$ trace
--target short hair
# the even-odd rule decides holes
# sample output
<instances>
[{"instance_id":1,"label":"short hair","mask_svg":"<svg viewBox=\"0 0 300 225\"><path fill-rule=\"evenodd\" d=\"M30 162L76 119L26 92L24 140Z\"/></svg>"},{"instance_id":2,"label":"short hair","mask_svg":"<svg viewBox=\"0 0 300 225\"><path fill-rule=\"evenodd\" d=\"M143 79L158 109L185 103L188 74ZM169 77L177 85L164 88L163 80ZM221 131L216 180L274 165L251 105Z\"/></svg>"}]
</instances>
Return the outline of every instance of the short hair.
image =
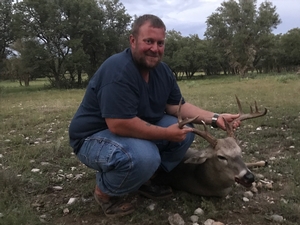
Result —
<instances>
[{"instance_id":1,"label":"short hair","mask_svg":"<svg viewBox=\"0 0 300 225\"><path fill-rule=\"evenodd\" d=\"M138 35L140 27L146 23L146 22L150 22L151 26L155 28L161 28L165 30L166 32L166 27L163 21L158 17L154 15L150 14L145 14L141 16L137 18L136 18L132 26L132 30L131 33L135 38Z\"/></svg>"}]
</instances>

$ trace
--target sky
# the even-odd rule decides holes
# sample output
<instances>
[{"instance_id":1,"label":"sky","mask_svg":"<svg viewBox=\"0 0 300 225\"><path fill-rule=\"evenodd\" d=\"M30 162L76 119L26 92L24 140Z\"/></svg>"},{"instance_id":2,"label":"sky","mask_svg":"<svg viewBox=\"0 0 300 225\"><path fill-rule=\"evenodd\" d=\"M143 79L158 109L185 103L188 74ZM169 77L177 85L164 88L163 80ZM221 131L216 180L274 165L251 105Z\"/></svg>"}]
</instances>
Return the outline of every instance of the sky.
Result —
<instances>
[{"instance_id":1,"label":"sky","mask_svg":"<svg viewBox=\"0 0 300 225\"><path fill-rule=\"evenodd\" d=\"M206 30L206 19L219 7L224 0L119 0L125 7L129 15L133 17L135 15L139 16L145 14L153 14L159 16L164 22L168 30L175 30L181 32L182 36L188 36L191 34L198 34L200 38L203 38ZM294 28L300 28L300 0L269 0L276 8L276 14L277 12L282 22L273 31L274 34L284 34ZM257 10L261 3L266 0L257 0Z\"/></svg>"}]
</instances>

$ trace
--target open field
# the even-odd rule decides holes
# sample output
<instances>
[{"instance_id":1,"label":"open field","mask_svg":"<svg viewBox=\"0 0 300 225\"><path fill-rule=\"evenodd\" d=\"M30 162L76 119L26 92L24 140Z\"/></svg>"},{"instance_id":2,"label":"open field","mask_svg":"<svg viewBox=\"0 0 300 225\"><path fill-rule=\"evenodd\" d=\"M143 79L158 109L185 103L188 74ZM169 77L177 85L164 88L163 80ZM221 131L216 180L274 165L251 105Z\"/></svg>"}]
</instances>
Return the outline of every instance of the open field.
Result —
<instances>
[{"instance_id":1,"label":"open field","mask_svg":"<svg viewBox=\"0 0 300 225\"><path fill-rule=\"evenodd\" d=\"M243 201L243 194L247 189L236 185L230 195L225 198L205 198L177 191L169 201L156 201L134 196L137 209L132 215L117 219L106 218L93 199L92 193L95 183L94 172L79 163L68 144L68 125L84 94L84 90L47 90L43 88L43 82L37 83L31 82L29 88L19 87L14 84L0 82L0 190L0 225L35 225L40 224L71 225L120 225L168 225L168 216L177 213L185 220L186 224L192 224L189 218L198 207L204 209L204 215L200 216L198 224L203 224L208 218L230 225L279 224L294 225L299 224L300 218L300 107L299 99L300 87L300 77L289 75L283 76L258 76L253 79L239 79L235 77L204 79L178 82L186 100L211 111L237 113L237 108L234 95L238 95L246 112L252 102L256 100L260 108L266 107L268 111L266 116L244 122L236 133L243 151L244 161L251 162L266 160L270 163L267 167L252 169L257 175L257 181L262 180L273 185L269 186L263 185L248 202ZM204 140L197 138L195 144L198 148L208 145ZM227 136L224 132L217 130L209 130L216 137ZM273 215L283 216L283 221L279 222L272 220ZM76 198L75 204L67 204L70 198ZM150 211L149 206L155 207Z\"/></svg>"}]
</instances>

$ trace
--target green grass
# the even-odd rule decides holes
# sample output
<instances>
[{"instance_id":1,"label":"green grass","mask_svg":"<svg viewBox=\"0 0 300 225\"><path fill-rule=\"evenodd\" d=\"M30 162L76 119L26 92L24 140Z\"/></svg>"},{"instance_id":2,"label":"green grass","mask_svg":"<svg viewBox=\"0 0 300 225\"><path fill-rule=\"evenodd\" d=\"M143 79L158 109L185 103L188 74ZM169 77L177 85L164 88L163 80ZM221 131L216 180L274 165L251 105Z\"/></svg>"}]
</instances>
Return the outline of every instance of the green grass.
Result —
<instances>
[{"instance_id":1,"label":"green grass","mask_svg":"<svg viewBox=\"0 0 300 225\"><path fill-rule=\"evenodd\" d=\"M255 173L263 174L267 180L274 182L272 191L262 187L249 203L242 202L242 194L245 190L241 187L235 187L228 199L204 198L177 191L175 197L167 201L155 201L137 198L136 203L138 207L137 212L132 215L118 219L106 219L91 197L95 182L94 172L80 163L73 154L68 142L68 128L70 121L82 99L85 90L50 90L45 88L45 80L30 82L30 87L18 87L19 83L0 82L0 115L1 123L0 144L0 212L0 224L40 224L45 222L51 224L168 224L168 215L178 213L187 221L196 208L201 207L206 212L200 219L199 224L210 218L229 224L275 224L265 218L273 214L278 214L285 218L284 224L295 225L300 221L299 211L300 207L300 156L299 152L300 140L300 106L298 98L300 91L300 81L299 76L290 75L286 77L280 76L257 76L253 79L241 79L231 76L218 76L196 80L186 80L178 82L186 100L203 108L220 113L225 112L238 113L235 97L236 94L241 101L244 111L248 113L249 107L256 100L260 109L266 107L269 113L264 117L242 122L242 126L237 130L236 135L241 144L245 161L269 160L270 167L255 169ZM222 137L227 136L223 131L209 130L215 137ZM195 145L200 147L208 144L197 136ZM75 196L79 200L72 206L67 205L68 199ZM153 203L157 204L154 211L150 211L146 208ZM53 186L60 186L64 189L60 191L53 190ZM39 168L40 172L36 173L30 172L34 168ZM66 214L62 213L66 207L71 211ZM262 131L257 131L256 127L262 127Z\"/></svg>"}]
</instances>

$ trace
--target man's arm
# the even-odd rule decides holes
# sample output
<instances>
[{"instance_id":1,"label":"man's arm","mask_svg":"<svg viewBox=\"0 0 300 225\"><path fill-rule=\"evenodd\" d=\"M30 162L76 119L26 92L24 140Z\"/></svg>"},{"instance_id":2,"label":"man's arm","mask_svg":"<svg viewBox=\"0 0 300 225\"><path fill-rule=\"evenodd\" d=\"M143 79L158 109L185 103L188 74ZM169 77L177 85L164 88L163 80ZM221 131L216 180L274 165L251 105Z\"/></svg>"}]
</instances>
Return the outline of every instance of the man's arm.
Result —
<instances>
[{"instance_id":1,"label":"man's arm","mask_svg":"<svg viewBox=\"0 0 300 225\"><path fill-rule=\"evenodd\" d=\"M183 129L180 129L177 124L172 125L166 128L154 125L147 122L137 117L130 119L124 119L106 118L106 122L110 131L115 134L122 136L131 137L149 140L162 140L162 139L170 141L179 142L183 141L185 138L187 133L193 131L193 129L188 127L184 127Z\"/></svg>"},{"instance_id":2,"label":"man's arm","mask_svg":"<svg viewBox=\"0 0 300 225\"><path fill-rule=\"evenodd\" d=\"M193 118L197 116L200 116L192 123L196 123L201 124L201 121L203 121L207 124L211 124L213 116L215 113L200 108L187 102L185 102L181 107L181 115L183 119L186 118ZM218 117L216 122L217 126L224 130L226 130L226 128L223 120L222 117L228 122L230 122L239 117L239 114L220 114L220 116ZM166 109L166 113L172 115L177 116L178 106L179 105L167 105ZM240 125L239 121L235 121L233 125L234 128L239 126Z\"/></svg>"}]
</instances>

